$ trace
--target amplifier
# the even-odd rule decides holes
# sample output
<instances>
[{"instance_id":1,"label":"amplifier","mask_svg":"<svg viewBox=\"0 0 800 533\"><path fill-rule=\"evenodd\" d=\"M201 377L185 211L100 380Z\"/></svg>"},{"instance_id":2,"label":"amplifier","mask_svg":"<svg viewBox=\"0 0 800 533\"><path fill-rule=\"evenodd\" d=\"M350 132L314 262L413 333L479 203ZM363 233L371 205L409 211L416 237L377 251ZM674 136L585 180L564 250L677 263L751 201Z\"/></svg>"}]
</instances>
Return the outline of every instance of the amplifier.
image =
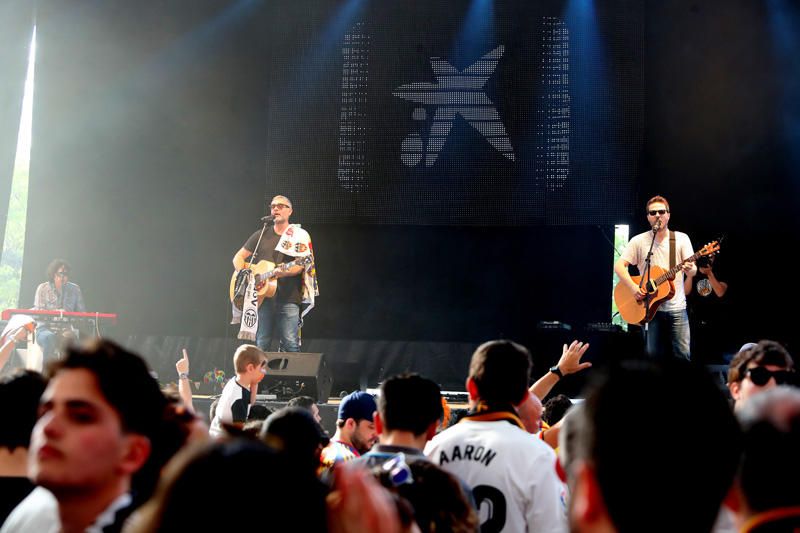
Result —
<instances>
[{"instance_id":1,"label":"amplifier","mask_svg":"<svg viewBox=\"0 0 800 533\"><path fill-rule=\"evenodd\" d=\"M265 377L259 385L259 394L270 396L272 400L285 401L297 396L310 396L320 403L327 402L333 382L331 373L325 361L324 354L320 353L285 352L267 352L268 363Z\"/></svg>"}]
</instances>

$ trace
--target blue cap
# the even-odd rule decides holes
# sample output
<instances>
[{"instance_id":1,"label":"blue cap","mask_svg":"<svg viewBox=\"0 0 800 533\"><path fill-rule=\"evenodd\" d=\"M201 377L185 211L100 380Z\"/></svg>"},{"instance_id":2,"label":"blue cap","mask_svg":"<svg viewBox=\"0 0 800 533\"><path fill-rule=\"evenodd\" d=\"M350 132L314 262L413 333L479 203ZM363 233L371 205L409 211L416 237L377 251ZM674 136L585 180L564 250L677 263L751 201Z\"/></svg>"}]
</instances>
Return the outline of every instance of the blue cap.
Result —
<instances>
[{"instance_id":1,"label":"blue cap","mask_svg":"<svg viewBox=\"0 0 800 533\"><path fill-rule=\"evenodd\" d=\"M374 398L371 394L361 391L356 391L344 397L339 406L338 415L338 419L345 420L352 418L357 421L364 419L371 421L373 420L373 413L378 409Z\"/></svg>"}]
</instances>

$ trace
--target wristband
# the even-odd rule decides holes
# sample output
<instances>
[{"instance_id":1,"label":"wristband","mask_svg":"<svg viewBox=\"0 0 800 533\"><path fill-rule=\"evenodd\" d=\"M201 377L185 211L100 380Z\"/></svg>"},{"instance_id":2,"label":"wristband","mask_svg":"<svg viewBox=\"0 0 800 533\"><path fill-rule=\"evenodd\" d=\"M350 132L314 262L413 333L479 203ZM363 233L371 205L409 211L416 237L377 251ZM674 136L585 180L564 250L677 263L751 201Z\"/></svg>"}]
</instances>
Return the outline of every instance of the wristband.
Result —
<instances>
[{"instance_id":1,"label":"wristband","mask_svg":"<svg viewBox=\"0 0 800 533\"><path fill-rule=\"evenodd\" d=\"M189 378L189 377L188 373L182 372L180 373L179 374L179 379L184 379L188 380Z\"/></svg>"}]
</instances>

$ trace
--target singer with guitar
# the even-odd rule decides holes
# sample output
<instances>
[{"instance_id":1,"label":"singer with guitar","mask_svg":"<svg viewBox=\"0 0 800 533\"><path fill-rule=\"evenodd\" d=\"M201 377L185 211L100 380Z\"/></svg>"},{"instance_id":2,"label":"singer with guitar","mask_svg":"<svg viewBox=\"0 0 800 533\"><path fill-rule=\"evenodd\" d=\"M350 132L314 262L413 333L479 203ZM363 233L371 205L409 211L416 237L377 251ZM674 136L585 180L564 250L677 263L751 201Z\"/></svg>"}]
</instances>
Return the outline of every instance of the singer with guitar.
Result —
<instances>
[{"instance_id":1,"label":"singer with guitar","mask_svg":"<svg viewBox=\"0 0 800 533\"><path fill-rule=\"evenodd\" d=\"M614 269L620 280L615 292L615 299L619 299L617 293L626 293L639 302L649 303L654 289L648 266L656 267L659 272L676 268L673 286L678 288L670 298L659 305L655 313L646 313L647 317L641 320L646 341L646 353L652 357L662 357L671 352L674 356L690 360L690 329L686 306L686 296L683 288L685 275L693 276L697 270L693 260L694 253L688 234L669 230L670 210L669 204L663 196L655 196L646 203L647 219L652 230L636 235L630 240L621 257L615 264ZM628 270L629 265L636 265L641 275L640 284L632 278Z\"/></svg>"},{"instance_id":2,"label":"singer with guitar","mask_svg":"<svg viewBox=\"0 0 800 533\"><path fill-rule=\"evenodd\" d=\"M258 347L268 352L274 331L278 339L278 351L293 352L300 351L301 304L313 305L314 297L317 292L310 235L297 224L290 224L289 220L293 211L291 201L283 195L273 197L269 205L271 215L264 218L266 226L252 234L233 258L233 265L237 272L245 268L254 272L259 264L270 265L263 277L255 275L254 293L266 282L277 280L277 289L273 294L267 291L260 291L257 301L254 294L251 310L244 306L242 324L248 323L248 313L257 306L257 329L255 340ZM250 339L242 329L238 338Z\"/></svg>"}]
</instances>

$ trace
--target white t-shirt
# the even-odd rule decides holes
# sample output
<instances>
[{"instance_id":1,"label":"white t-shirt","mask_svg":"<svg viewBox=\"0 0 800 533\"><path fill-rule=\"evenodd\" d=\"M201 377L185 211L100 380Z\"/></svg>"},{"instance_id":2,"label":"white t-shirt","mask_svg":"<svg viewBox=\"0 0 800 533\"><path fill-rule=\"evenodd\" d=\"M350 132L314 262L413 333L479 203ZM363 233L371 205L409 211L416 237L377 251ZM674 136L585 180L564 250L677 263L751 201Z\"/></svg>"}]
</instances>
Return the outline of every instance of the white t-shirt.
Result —
<instances>
[{"instance_id":1,"label":"white t-shirt","mask_svg":"<svg viewBox=\"0 0 800 533\"><path fill-rule=\"evenodd\" d=\"M622 259L631 264L636 265L641 275L645 271L645 260L653 237L652 230L634 236L629 242L622 255ZM673 282L675 287L675 294L670 300L666 301L659 307L659 311L669 311L682 310L686 308L686 297L684 291L684 274L679 269ZM665 270L669 270L669 229L668 234L660 243L656 241L653 245L652 265L660 267ZM675 231L676 248L676 263L680 263L694 254L691 242L687 234Z\"/></svg>"},{"instance_id":2,"label":"white t-shirt","mask_svg":"<svg viewBox=\"0 0 800 533\"><path fill-rule=\"evenodd\" d=\"M58 502L51 492L42 487L36 487L12 512L3 524L0 530L3 533L60 533L62 529L59 515ZM119 510L132 505L132 496L126 492L117 497L106 509L95 518L95 522L85 529L85 533L102 533L103 528L113 524Z\"/></svg>"},{"instance_id":3,"label":"white t-shirt","mask_svg":"<svg viewBox=\"0 0 800 533\"><path fill-rule=\"evenodd\" d=\"M433 438L425 448L425 454L435 463L466 482L472 489L479 511L481 531L530 532L542 533L567 531L566 504L566 488L556 473L556 454L550 447L535 436L506 421L480 421L464 420Z\"/></svg>"},{"instance_id":4,"label":"white t-shirt","mask_svg":"<svg viewBox=\"0 0 800 533\"><path fill-rule=\"evenodd\" d=\"M61 532L61 526L57 500L49 490L37 486L32 492L16 506L3 524L0 533L22 533L26 532L47 533L57 533Z\"/></svg>"},{"instance_id":5,"label":"white t-shirt","mask_svg":"<svg viewBox=\"0 0 800 533\"><path fill-rule=\"evenodd\" d=\"M210 435L216 438L224 435L224 431L222 427L222 423L245 422L249 413L250 401L250 390L238 384L236 376L227 382L219 399L217 405L214 418L211 423L209 430Z\"/></svg>"}]
</instances>

